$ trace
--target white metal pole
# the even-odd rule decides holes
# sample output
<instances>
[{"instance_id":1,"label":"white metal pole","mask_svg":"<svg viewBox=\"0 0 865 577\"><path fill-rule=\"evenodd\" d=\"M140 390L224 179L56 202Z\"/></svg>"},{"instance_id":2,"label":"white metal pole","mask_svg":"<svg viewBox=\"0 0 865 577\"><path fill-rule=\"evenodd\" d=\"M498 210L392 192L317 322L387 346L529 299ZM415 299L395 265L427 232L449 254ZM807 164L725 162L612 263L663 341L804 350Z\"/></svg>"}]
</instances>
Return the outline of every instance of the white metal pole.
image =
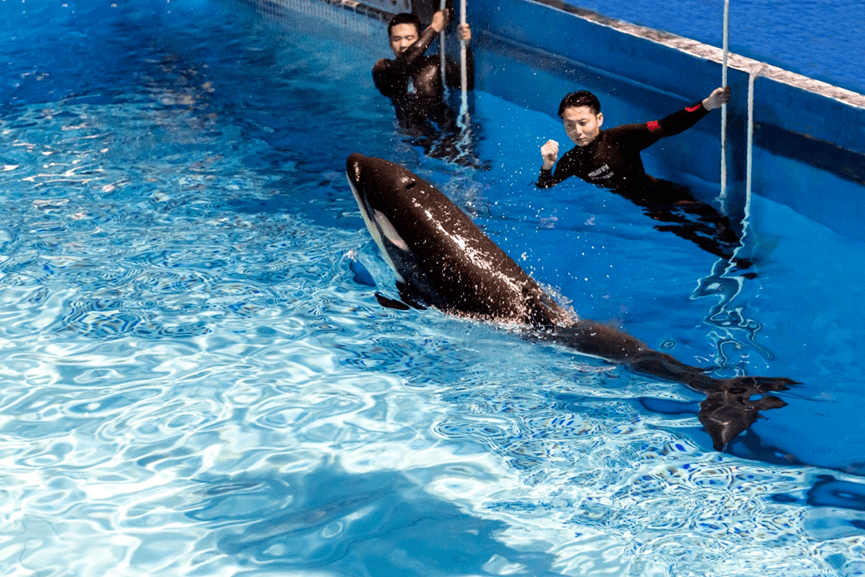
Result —
<instances>
[{"instance_id":1,"label":"white metal pole","mask_svg":"<svg viewBox=\"0 0 865 577\"><path fill-rule=\"evenodd\" d=\"M747 140L747 155L746 178L746 205L750 204L750 199L752 187L752 170L753 166L752 159L753 148L754 114L754 91L755 81L765 67L765 64L759 64L752 69L749 74L748 113Z\"/></svg>"},{"instance_id":2,"label":"white metal pole","mask_svg":"<svg viewBox=\"0 0 865 577\"><path fill-rule=\"evenodd\" d=\"M467 67L467 46L465 41L461 41L461 99L460 120L463 124L464 129L468 124L468 101L467 88L468 84ZM461 25L465 25L467 21L466 12L466 0L461 0L460 5L460 21Z\"/></svg>"},{"instance_id":3,"label":"white metal pole","mask_svg":"<svg viewBox=\"0 0 865 577\"><path fill-rule=\"evenodd\" d=\"M440 33L439 41L440 43L440 67L443 91L446 95L448 89L446 79L446 37L445 28L443 28ZM446 0L441 0L440 5L440 11L443 12L446 10Z\"/></svg>"},{"instance_id":4,"label":"white metal pole","mask_svg":"<svg viewBox=\"0 0 865 577\"><path fill-rule=\"evenodd\" d=\"M759 64L752 69L749 74L748 105L747 146L746 185L745 202L742 221L742 234L739 247L734 251L733 259L731 259L730 264L732 266L740 251L744 250L746 239L749 233L750 227L752 191L752 174L753 164L752 160L753 148L754 101L754 89L755 81L765 67L765 64Z\"/></svg>"},{"instance_id":5,"label":"white metal pole","mask_svg":"<svg viewBox=\"0 0 865 577\"><path fill-rule=\"evenodd\" d=\"M727 198L727 161L726 157L727 129L727 105L722 103L721 118L721 178L719 200L722 213L727 214L726 202ZM725 0L724 5L723 28L723 51L722 74L722 87L727 87L727 64L729 48L729 0Z\"/></svg>"}]
</instances>

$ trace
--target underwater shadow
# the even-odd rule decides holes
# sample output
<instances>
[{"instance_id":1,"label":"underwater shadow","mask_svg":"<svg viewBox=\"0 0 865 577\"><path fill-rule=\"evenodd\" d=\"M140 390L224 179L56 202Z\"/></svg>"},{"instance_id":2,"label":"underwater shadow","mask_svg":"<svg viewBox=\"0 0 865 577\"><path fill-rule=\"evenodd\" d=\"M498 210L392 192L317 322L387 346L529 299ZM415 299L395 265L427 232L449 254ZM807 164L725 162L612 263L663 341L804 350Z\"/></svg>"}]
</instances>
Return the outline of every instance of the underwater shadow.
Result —
<instances>
[{"instance_id":1,"label":"underwater shadow","mask_svg":"<svg viewBox=\"0 0 865 577\"><path fill-rule=\"evenodd\" d=\"M476 517L463 511L452 503L432 495L402 473L387 471L355 474L345 471L337 464L325 464L313 470L269 477L249 476L205 480L200 507L186 513L192 518L212 524L217 548L243 565L255 566L256 570L294 572L313 569L339 575L378 576L425 576L467 574L497 574L514 570L534 575L559 575L550 570L554 557L542 552L517 550L509 547L495 537L509 527L505 523Z\"/></svg>"}]
</instances>

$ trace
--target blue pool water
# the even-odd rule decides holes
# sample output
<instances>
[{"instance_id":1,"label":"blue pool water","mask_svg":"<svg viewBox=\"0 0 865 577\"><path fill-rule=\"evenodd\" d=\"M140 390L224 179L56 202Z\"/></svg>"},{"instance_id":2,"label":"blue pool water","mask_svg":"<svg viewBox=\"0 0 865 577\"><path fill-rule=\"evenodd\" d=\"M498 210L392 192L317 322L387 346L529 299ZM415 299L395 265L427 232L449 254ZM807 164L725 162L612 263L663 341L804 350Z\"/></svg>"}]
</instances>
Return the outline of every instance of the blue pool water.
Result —
<instances>
[{"instance_id":1,"label":"blue pool water","mask_svg":"<svg viewBox=\"0 0 865 577\"><path fill-rule=\"evenodd\" d=\"M756 280L722 275L714 258L687 242L660 232L631 203L576 182L540 192L533 187L539 142L562 132L556 120L479 91L474 118L483 130L478 152L492 170L475 173L427 159L395 134L390 106L372 87L369 69L386 45L300 16L277 27L233 2L63 3L0 3L0 201L5 218L0 226L0 565L8 575L740 575L865 575L865 427L862 423L865 320L859 297L863 246L756 196L747 249L755 255ZM769 412L723 453L714 452L695 415L700 396L682 386L651 379L551 346L529 344L503 328L456 319L431 310L400 312L377 305L375 290L395 299L394 279L365 230L343 174L345 159L353 151L399 160L446 191L518 262L585 317L609 320L687 362L716 367L717 373L792 376L803 384L780 394L789 406ZM357 282L351 263L362 263L378 286Z\"/></svg>"}]
</instances>

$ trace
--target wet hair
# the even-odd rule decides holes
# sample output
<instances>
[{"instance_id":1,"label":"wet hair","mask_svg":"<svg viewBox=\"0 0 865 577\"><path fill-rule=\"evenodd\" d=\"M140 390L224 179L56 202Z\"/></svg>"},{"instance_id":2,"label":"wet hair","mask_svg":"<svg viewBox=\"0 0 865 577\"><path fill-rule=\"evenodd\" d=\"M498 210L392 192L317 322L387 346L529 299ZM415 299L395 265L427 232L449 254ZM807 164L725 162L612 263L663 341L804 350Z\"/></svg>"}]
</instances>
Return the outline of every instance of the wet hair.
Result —
<instances>
[{"instance_id":1,"label":"wet hair","mask_svg":"<svg viewBox=\"0 0 865 577\"><path fill-rule=\"evenodd\" d=\"M566 108L589 107L596 116L601 110L601 106L597 97L589 91L582 90L568 94L562 99L558 111L559 118L563 118Z\"/></svg>"},{"instance_id":2,"label":"wet hair","mask_svg":"<svg viewBox=\"0 0 865 577\"><path fill-rule=\"evenodd\" d=\"M418 34L420 34L422 30L422 26L420 20L416 15L409 13L399 13L392 17L388 25L388 37L390 37L394 26L402 24L414 24Z\"/></svg>"}]
</instances>

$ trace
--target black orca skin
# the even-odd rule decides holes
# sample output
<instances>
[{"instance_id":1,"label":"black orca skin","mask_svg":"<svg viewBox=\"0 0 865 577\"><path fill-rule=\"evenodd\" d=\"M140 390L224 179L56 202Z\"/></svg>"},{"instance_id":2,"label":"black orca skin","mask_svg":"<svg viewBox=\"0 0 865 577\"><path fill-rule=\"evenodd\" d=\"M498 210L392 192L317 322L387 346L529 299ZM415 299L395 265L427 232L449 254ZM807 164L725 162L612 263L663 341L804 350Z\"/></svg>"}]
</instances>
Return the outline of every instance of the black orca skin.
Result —
<instances>
[{"instance_id":1,"label":"black orca skin","mask_svg":"<svg viewBox=\"0 0 865 577\"><path fill-rule=\"evenodd\" d=\"M347 177L368 228L385 258L397 274L400 291L412 300L436 307L446 313L494 322L516 324L527 328L533 338L557 343L585 354L596 356L628 367L633 371L684 384L708 395L700 406L699 419L711 437L715 450L720 450L759 417L759 410L784 407L787 403L767 392L785 390L796 381L786 378L762 377L738 377L719 379L706 375L703 369L684 364L667 354L652 349L634 337L607 324L575 318L562 308L526 273L476 226L469 217L436 188L407 169L392 162L355 153L347 159Z\"/></svg>"}]
</instances>

